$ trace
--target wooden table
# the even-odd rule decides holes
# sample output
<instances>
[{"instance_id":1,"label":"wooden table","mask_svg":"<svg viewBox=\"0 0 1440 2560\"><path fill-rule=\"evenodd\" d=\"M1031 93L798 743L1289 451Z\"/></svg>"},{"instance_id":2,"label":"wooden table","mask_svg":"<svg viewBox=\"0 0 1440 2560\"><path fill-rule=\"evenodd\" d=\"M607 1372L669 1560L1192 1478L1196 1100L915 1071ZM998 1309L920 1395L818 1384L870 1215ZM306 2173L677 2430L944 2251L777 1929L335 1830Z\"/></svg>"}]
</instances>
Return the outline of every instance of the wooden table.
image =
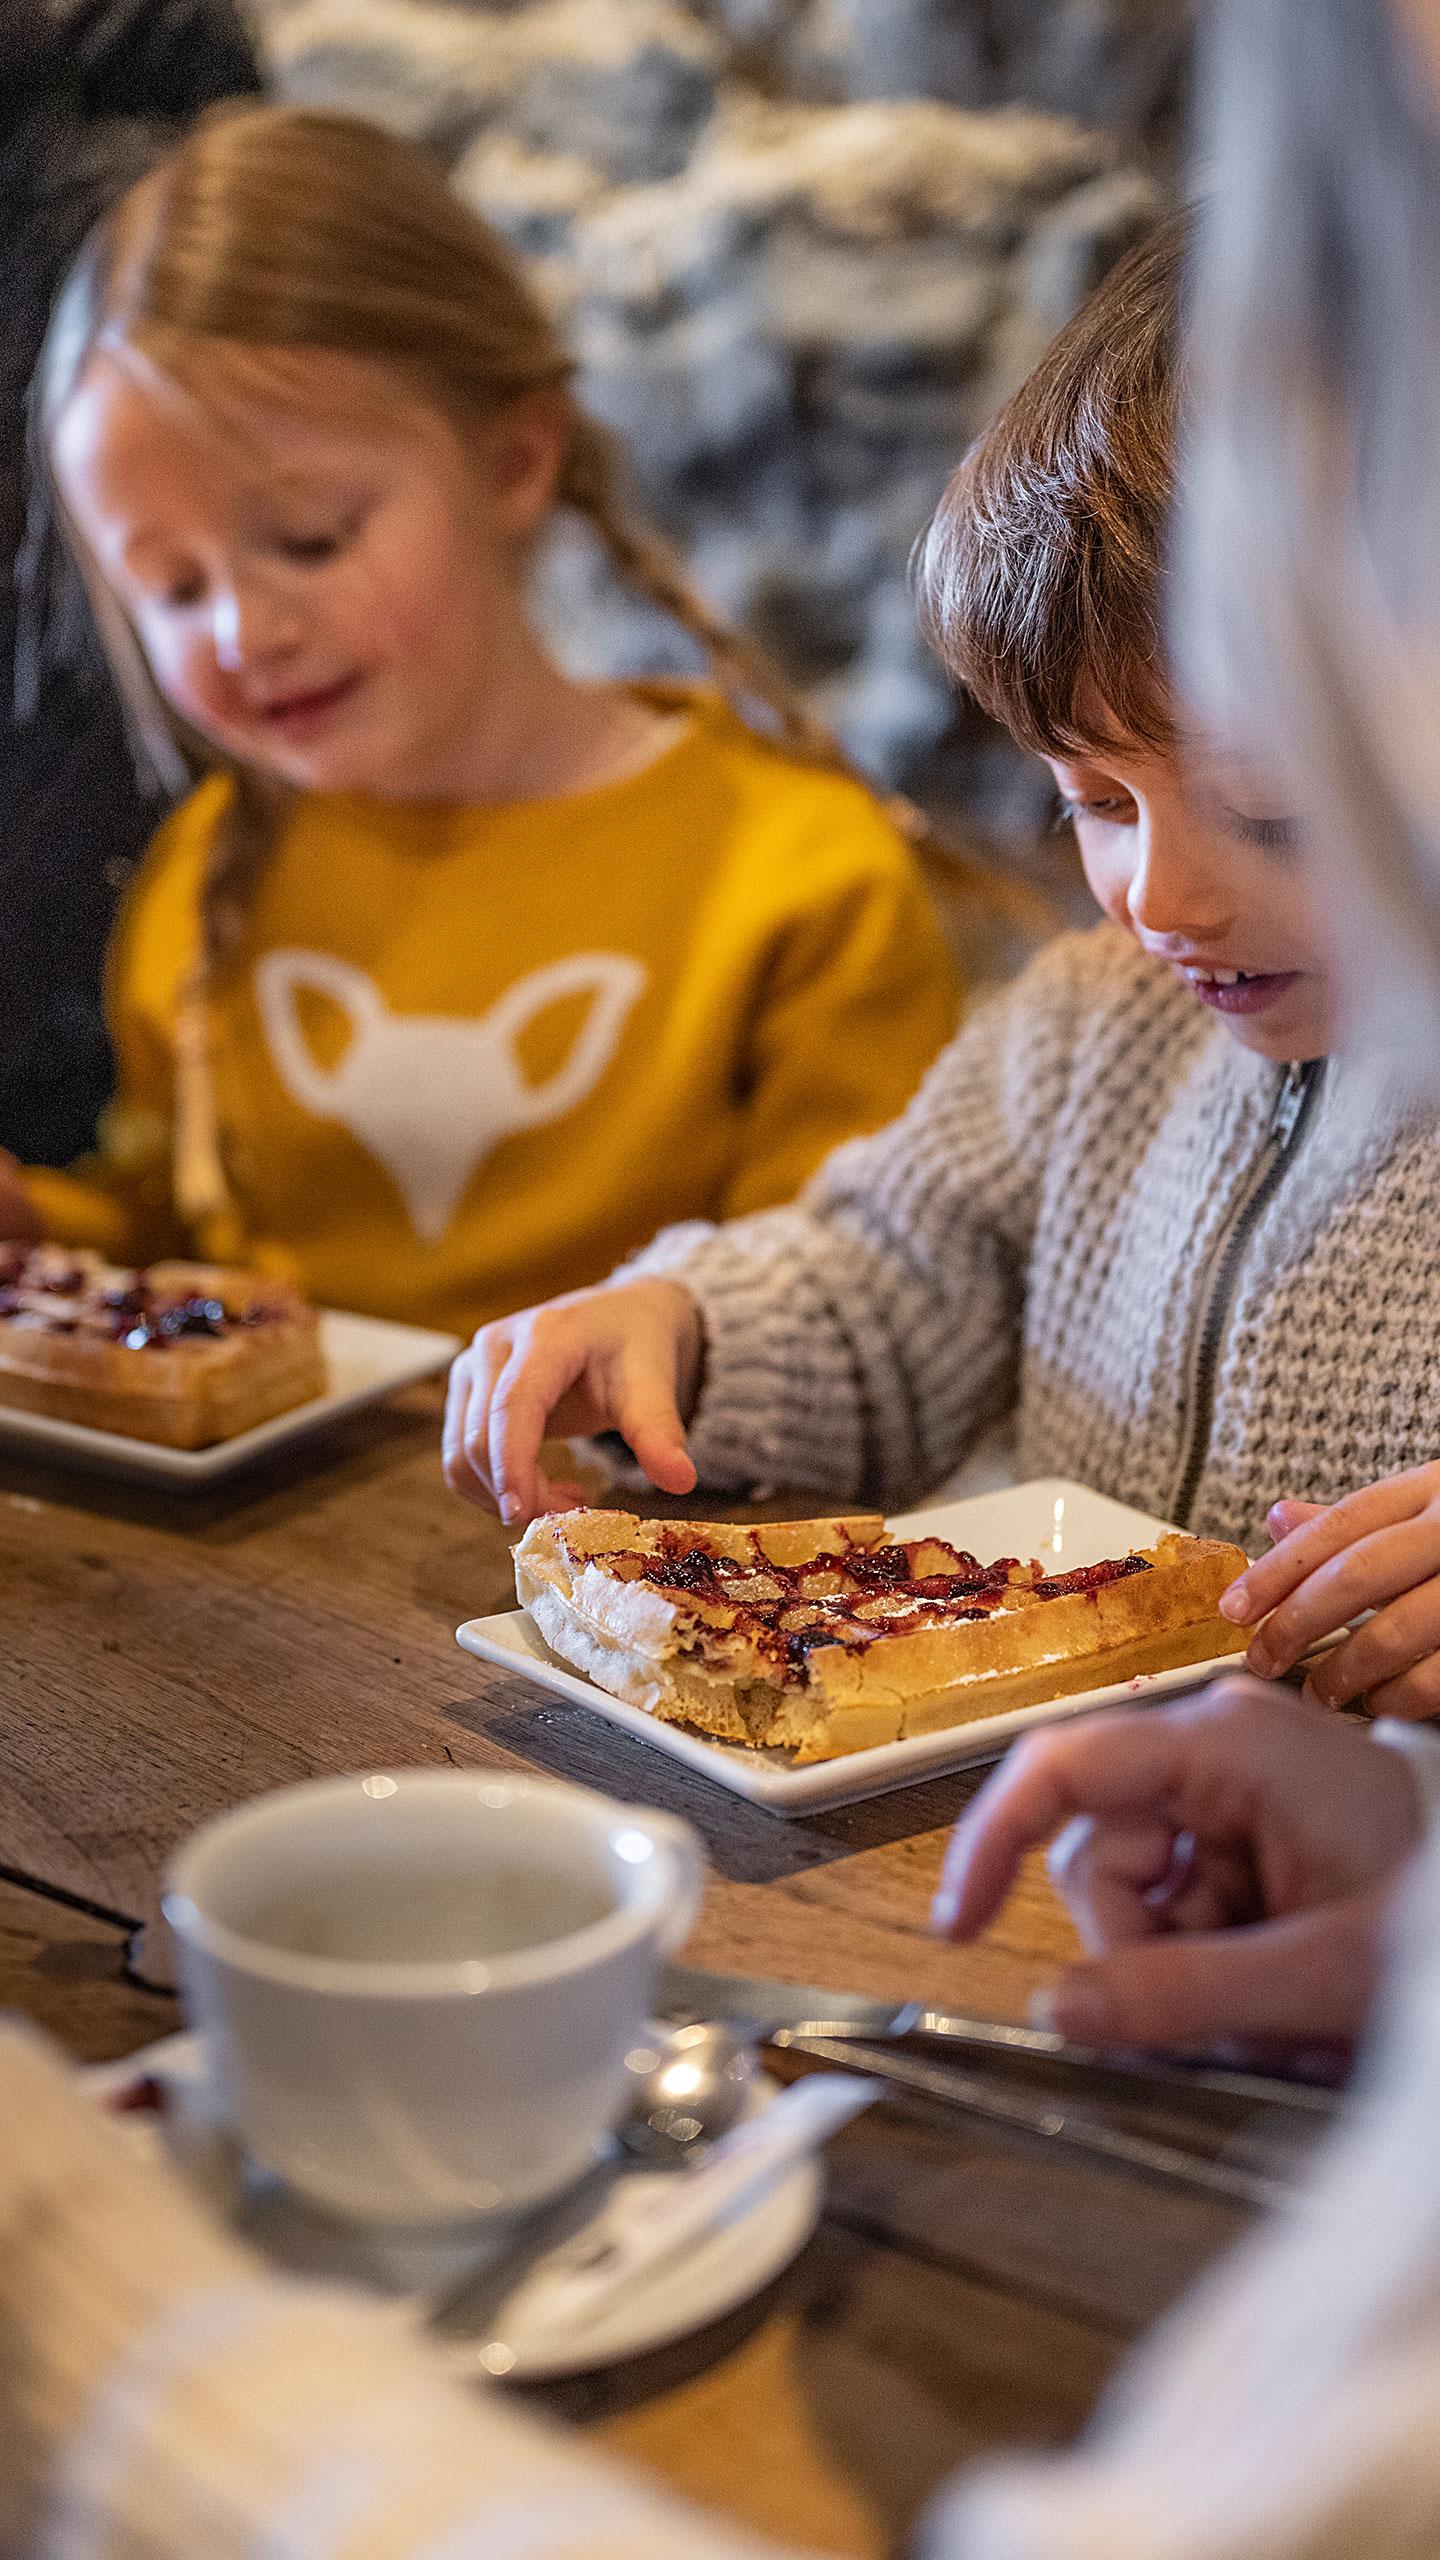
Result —
<instances>
[{"instance_id":1,"label":"wooden table","mask_svg":"<svg viewBox=\"0 0 1440 2560\"><path fill-rule=\"evenodd\" d=\"M598 1719L461 1655L455 1625L512 1600L507 1547L497 1524L461 1507L439 1481L437 1391L422 1388L338 1431L324 1449L217 1492L168 1497L0 1458L0 1651L6 1778L0 1798L0 2001L31 2013L87 2060L128 2051L175 2023L174 2001L127 1973L127 1942L151 1912L165 1857L198 1820L250 1793L316 1773L445 1762L552 1772L683 1814L706 1840L712 1881L688 1954L698 1962L1017 2016L1073 1942L1038 1866L982 1945L962 1951L931 1940L925 1918L949 1823L975 1782L952 1778L790 1824L740 1801ZM839 2553L882 2553L957 2461L1010 2443L1063 2440L1078 2426L1126 2342L1238 2228L1230 2213L960 2122L883 2110L853 2126L832 2150L830 2207L797 2266L758 2302L690 2342L543 2396L685 2490L754 2526Z\"/></svg>"}]
</instances>

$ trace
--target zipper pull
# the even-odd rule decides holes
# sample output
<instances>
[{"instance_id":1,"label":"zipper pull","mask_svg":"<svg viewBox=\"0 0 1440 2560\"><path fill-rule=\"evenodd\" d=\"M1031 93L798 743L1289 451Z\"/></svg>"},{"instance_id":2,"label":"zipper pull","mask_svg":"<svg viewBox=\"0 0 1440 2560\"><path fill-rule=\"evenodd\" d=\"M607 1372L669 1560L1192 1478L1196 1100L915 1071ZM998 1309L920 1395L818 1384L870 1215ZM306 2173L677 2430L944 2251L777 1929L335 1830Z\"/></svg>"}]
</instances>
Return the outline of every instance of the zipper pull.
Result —
<instances>
[{"instance_id":1,"label":"zipper pull","mask_svg":"<svg viewBox=\"0 0 1440 2560\"><path fill-rule=\"evenodd\" d=\"M1275 1105L1270 1126L1270 1135L1279 1142L1281 1149L1287 1148L1294 1134L1309 1084L1313 1062L1290 1062L1287 1067Z\"/></svg>"}]
</instances>

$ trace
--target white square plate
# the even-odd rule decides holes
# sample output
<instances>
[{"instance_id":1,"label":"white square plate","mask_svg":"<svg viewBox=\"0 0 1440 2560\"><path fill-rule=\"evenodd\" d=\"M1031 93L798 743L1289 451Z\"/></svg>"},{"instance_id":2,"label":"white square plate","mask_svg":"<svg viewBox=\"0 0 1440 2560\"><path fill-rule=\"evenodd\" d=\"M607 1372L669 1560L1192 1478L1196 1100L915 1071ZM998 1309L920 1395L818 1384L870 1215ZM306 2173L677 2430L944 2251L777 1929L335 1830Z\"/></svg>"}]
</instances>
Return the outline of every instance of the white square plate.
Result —
<instances>
[{"instance_id":1,"label":"white square plate","mask_svg":"<svg viewBox=\"0 0 1440 2560\"><path fill-rule=\"evenodd\" d=\"M329 1382L327 1392L248 1431L200 1450L180 1450L0 1405L0 1448L9 1443L109 1474L162 1482L171 1487L211 1483L279 1448L318 1432L340 1417L447 1366L463 1345L449 1334L341 1311L321 1310L320 1326Z\"/></svg>"},{"instance_id":2,"label":"white square plate","mask_svg":"<svg viewBox=\"0 0 1440 2560\"><path fill-rule=\"evenodd\" d=\"M532 1680L539 1688L585 1705L645 1742L774 1813L790 1817L832 1807L999 1758L1012 1739L1030 1727L1109 1705L1151 1699L1196 1687L1223 1669L1237 1666L1232 1654L801 1767L773 1755L708 1740L609 1695L553 1656L523 1610L469 1621L456 1632L459 1645L476 1656ZM1070 1571L1153 1543L1170 1525L1080 1485L1057 1479L1043 1479L896 1517L891 1525L899 1538L933 1533L987 1561L1006 1555L1054 1560L1056 1571Z\"/></svg>"}]
</instances>

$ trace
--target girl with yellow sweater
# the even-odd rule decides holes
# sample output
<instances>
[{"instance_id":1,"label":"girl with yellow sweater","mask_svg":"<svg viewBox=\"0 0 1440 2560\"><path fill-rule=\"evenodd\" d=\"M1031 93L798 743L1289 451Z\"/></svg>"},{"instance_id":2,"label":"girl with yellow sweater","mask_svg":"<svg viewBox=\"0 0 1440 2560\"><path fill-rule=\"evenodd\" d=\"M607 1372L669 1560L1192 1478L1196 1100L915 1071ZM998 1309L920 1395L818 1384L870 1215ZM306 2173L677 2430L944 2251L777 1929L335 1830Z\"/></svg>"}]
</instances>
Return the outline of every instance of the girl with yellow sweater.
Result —
<instances>
[{"instance_id":1,"label":"girl with yellow sweater","mask_svg":"<svg viewBox=\"0 0 1440 2560\"><path fill-rule=\"evenodd\" d=\"M623 512L609 439L572 399L568 359L505 251L409 147L353 120L260 106L207 123L128 196L92 242L58 306L41 372L41 434L61 505L144 740L172 780L204 777L157 838L127 903L111 958L110 1005L119 1081L100 1156L59 1176L0 1164L0 1233L45 1233L137 1260L177 1247L277 1271L322 1301L454 1328L597 1276L665 1221L739 1213L788 1198L838 1138L890 1117L952 1028L953 988L940 936L903 837L761 657L705 614L665 547ZM750 729L718 689L579 683L549 657L527 618L526 571L536 541L560 506L587 521L621 572L704 642L719 682L766 710L777 742Z\"/></svg>"}]
</instances>

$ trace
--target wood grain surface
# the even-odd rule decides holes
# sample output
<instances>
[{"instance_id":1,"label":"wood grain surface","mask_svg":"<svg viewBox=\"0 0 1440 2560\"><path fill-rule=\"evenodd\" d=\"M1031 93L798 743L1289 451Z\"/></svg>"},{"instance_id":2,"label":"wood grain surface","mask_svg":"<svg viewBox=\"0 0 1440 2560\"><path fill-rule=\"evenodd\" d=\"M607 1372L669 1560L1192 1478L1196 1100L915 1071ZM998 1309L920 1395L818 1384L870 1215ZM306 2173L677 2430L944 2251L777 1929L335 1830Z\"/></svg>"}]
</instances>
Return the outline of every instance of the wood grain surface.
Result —
<instances>
[{"instance_id":1,"label":"wood grain surface","mask_svg":"<svg viewBox=\"0 0 1440 2560\"><path fill-rule=\"evenodd\" d=\"M0 2000L41 2021L86 2060L126 2051L169 2029L175 2005L125 1974L128 1931L152 1917L165 1858L198 1820L248 1795L313 1773L447 1763L547 1772L682 1814L703 1835L712 1871L691 1960L1016 2017L1073 1948L1071 1931L1037 1861L983 1943L959 1950L930 1938L926 1914L951 1820L979 1781L956 1777L791 1823L742 1802L599 1719L459 1653L455 1625L513 1602L508 1545L496 1522L449 1497L438 1474L438 1390L420 1389L339 1427L325 1444L223 1490L165 1495L0 1455L0 1665L8 1772L0 1804ZM540 2395L682 2488L753 2525L837 2554L885 2553L955 2462L1004 2444L1063 2440L1081 2421L1124 2345L1240 2227L1233 2213L951 2118L884 2107L849 2129L832 2150L830 2207L815 2241L768 2296L686 2344ZM1211 2148L1243 2139L1244 2128L1219 2123Z\"/></svg>"},{"instance_id":2,"label":"wood grain surface","mask_svg":"<svg viewBox=\"0 0 1440 2560\"><path fill-rule=\"evenodd\" d=\"M179 2021L174 1997L141 1988L126 1976L126 1932L121 1928L0 1876L0 2010L18 2012L60 2039L80 2062L104 2063L172 2032Z\"/></svg>"},{"instance_id":3,"label":"wood grain surface","mask_svg":"<svg viewBox=\"0 0 1440 2560\"><path fill-rule=\"evenodd\" d=\"M335 1434L322 1464L276 1470L224 1494L158 1495L0 1459L0 1675L9 1699L7 1788L0 1809L0 1863L133 1919L148 1917L167 1854L206 1815L286 1780L358 1768L450 1763L545 1771L684 1815L704 1837L713 1875L691 1952L697 1961L967 2004L1011 2016L1074 1942L1058 1905L1037 1871L980 1949L960 1952L931 1940L925 1918L949 1826L978 1779L946 1779L792 1823L743 1802L600 1719L462 1654L452 1639L461 1620L514 1604L509 1545L497 1522L448 1495L438 1470L438 1395L422 1388Z\"/></svg>"}]
</instances>

